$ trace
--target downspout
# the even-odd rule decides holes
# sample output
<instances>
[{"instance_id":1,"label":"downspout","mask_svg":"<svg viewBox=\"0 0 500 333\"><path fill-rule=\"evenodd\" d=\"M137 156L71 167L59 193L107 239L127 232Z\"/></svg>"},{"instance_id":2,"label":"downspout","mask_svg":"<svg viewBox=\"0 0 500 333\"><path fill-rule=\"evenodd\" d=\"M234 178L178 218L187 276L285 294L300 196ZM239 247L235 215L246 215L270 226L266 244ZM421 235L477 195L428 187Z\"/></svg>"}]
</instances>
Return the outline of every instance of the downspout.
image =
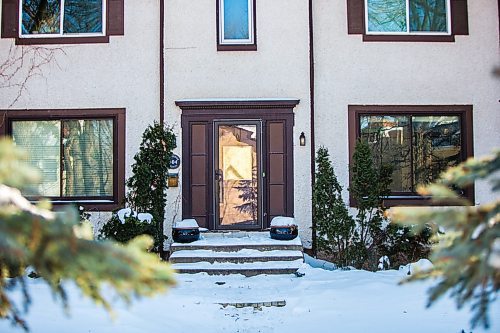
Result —
<instances>
[{"instance_id":1,"label":"downspout","mask_svg":"<svg viewBox=\"0 0 500 333\"><path fill-rule=\"evenodd\" d=\"M314 83L315 79L314 64L314 43L313 11L313 0L309 0L308 6L309 22L309 63L310 77L309 81L310 87L310 133L311 175L311 189L314 190L315 178L315 109L315 98ZM315 212L314 205L312 204L311 216L312 226L312 247L313 255L316 256L317 252L316 225L314 218ZM312 196L311 201L312 203Z\"/></svg>"},{"instance_id":2,"label":"downspout","mask_svg":"<svg viewBox=\"0 0 500 333\"><path fill-rule=\"evenodd\" d=\"M164 0L160 0L160 35L159 39L160 55L160 62L159 66L160 76L160 99L159 103L160 113L160 124L164 124L164 105L165 105L164 101L165 75L164 71L165 67L164 52L164 29L165 25L164 8Z\"/></svg>"},{"instance_id":3,"label":"downspout","mask_svg":"<svg viewBox=\"0 0 500 333\"><path fill-rule=\"evenodd\" d=\"M164 69L165 71L164 48L164 29L165 25L164 8L164 0L160 0L160 24L159 43L160 61L159 65L160 77L160 98L159 102L160 120L160 124L163 125L164 123L164 96L165 80L165 76ZM159 250L160 258L166 258L164 248L164 242ZM164 223L163 219L159 222L160 234L164 236Z\"/></svg>"}]
</instances>

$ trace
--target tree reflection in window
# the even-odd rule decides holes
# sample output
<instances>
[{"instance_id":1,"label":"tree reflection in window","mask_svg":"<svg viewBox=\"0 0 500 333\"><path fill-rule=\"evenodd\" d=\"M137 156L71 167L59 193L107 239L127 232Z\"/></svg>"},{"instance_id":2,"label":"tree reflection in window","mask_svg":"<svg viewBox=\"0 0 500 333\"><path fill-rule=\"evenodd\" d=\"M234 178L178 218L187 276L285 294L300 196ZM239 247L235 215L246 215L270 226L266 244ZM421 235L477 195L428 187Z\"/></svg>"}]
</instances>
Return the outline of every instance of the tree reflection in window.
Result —
<instances>
[{"instance_id":1,"label":"tree reflection in window","mask_svg":"<svg viewBox=\"0 0 500 333\"><path fill-rule=\"evenodd\" d=\"M46 35L103 33L103 0L22 0L22 35L44 34ZM61 14L61 8L65 9ZM61 26L63 30L61 33Z\"/></svg>"},{"instance_id":2,"label":"tree reflection in window","mask_svg":"<svg viewBox=\"0 0 500 333\"><path fill-rule=\"evenodd\" d=\"M36 190L24 194L31 195L37 194L53 198L79 197L86 198L100 198L113 196L113 119L80 119L76 120L28 121L12 121L12 135L14 142L28 152L28 161L31 165L40 169L42 174L42 181Z\"/></svg>"},{"instance_id":3,"label":"tree reflection in window","mask_svg":"<svg viewBox=\"0 0 500 333\"><path fill-rule=\"evenodd\" d=\"M401 33L424 32L448 32L447 13L447 0L367 0L367 15L368 19L367 24L369 32L388 32Z\"/></svg>"},{"instance_id":4,"label":"tree reflection in window","mask_svg":"<svg viewBox=\"0 0 500 333\"><path fill-rule=\"evenodd\" d=\"M367 141L372 149L375 165L389 164L394 167L391 189L394 195L400 192L415 192L418 185L429 183L438 179L440 174L449 167L456 165L462 160L461 121L460 116L431 116L409 115L368 115L360 117L360 127L361 139Z\"/></svg>"}]
</instances>

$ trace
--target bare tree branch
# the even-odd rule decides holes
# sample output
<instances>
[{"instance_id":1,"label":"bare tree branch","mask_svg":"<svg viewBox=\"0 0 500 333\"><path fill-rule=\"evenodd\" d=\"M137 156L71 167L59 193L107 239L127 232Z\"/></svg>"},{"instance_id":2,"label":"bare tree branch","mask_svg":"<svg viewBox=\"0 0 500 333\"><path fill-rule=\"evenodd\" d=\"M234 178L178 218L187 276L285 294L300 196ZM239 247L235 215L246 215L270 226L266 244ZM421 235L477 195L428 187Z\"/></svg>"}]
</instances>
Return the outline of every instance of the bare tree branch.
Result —
<instances>
[{"instance_id":1,"label":"bare tree branch","mask_svg":"<svg viewBox=\"0 0 500 333\"><path fill-rule=\"evenodd\" d=\"M7 54L6 59L0 61L0 89L7 88L12 88L16 91L12 101L8 107L12 107L19 100L23 93L27 91L28 84L31 79L35 77L43 77L43 71L46 66L52 63L60 68L57 59L57 54L66 54L62 48L58 47L30 46L19 46L11 45Z\"/></svg>"}]
</instances>

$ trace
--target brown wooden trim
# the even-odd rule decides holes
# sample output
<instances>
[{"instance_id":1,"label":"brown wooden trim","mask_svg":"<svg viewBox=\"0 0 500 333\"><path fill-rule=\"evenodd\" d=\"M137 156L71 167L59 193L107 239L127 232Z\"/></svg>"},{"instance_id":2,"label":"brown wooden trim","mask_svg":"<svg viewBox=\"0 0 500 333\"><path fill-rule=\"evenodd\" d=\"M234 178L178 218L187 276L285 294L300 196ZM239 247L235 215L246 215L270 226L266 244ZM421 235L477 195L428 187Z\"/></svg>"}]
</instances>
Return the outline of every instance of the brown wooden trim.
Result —
<instances>
[{"instance_id":1,"label":"brown wooden trim","mask_svg":"<svg viewBox=\"0 0 500 333\"><path fill-rule=\"evenodd\" d=\"M454 35L375 35L363 33L363 41L368 42L454 42L455 40Z\"/></svg>"},{"instance_id":2,"label":"brown wooden trim","mask_svg":"<svg viewBox=\"0 0 500 333\"><path fill-rule=\"evenodd\" d=\"M349 186L351 186L351 171L350 167L353 162L353 157L356 141L360 134L359 121L361 115L426 115L446 114L444 115L457 115L461 117L462 155L463 161L474 155L473 148L473 109L472 105L374 105L348 105L348 124L349 158ZM398 196L390 197L384 200L385 207L400 206L414 206L419 205L423 206L432 205L442 206L443 204L432 203L428 198L421 197L414 193L406 193L394 193ZM474 186L464 190L465 196L471 203L475 202ZM358 205L351 195L349 199L351 208Z\"/></svg>"},{"instance_id":3,"label":"brown wooden trim","mask_svg":"<svg viewBox=\"0 0 500 333\"><path fill-rule=\"evenodd\" d=\"M19 4L18 0L3 0L1 6L2 6L1 29L1 38L14 38L18 36L19 18Z\"/></svg>"},{"instance_id":4,"label":"brown wooden trim","mask_svg":"<svg viewBox=\"0 0 500 333\"><path fill-rule=\"evenodd\" d=\"M347 18L348 34L364 34L365 30L365 15L364 6L365 0L346 0L347 14Z\"/></svg>"},{"instance_id":5,"label":"brown wooden trim","mask_svg":"<svg viewBox=\"0 0 500 333\"><path fill-rule=\"evenodd\" d=\"M57 37L49 38L51 37L43 38L24 38L16 37L16 45L37 45L60 44L90 44L109 43L109 36L97 36L93 37Z\"/></svg>"},{"instance_id":6,"label":"brown wooden trim","mask_svg":"<svg viewBox=\"0 0 500 333\"><path fill-rule=\"evenodd\" d=\"M202 109L201 101L177 101L176 103L182 110L181 122L182 126L182 154L183 158L182 177L183 218L193 218L192 211L192 204L190 172L192 167L190 163L192 155L190 151L191 144L191 130L193 125L206 125L207 152L210 159L214 153L213 144L207 142L214 139L213 127L214 121L250 120L262 120L262 166L265 173L269 176L268 146L268 137L267 124L273 122L279 122L283 123L286 164L285 183L287 188L284 204L285 214L292 217L294 213L293 168L293 134L294 118L293 107L298 104L298 100L286 100L286 106L282 105L282 109L278 108L277 101L273 100L269 108L257 108L257 103L261 107L267 105L261 101L247 101L246 105L240 101L222 101L224 108L217 109L214 105L215 101L206 101L208 108ZM207 200L206 204L207 209L206 216L208 229L215 229L215 214L212 201L213 181L213 167L212 162L208 160L206 168ZM262 203L265 215L262 222L264 229L270 226L270 216L268 211L269 185L269 177L266 176L263 181L263 194ZM228 104L233 103L234 109L229 108ZM248 109L249 104L254 107Z\"/></svg>"},{"instance_id":7,"label":"brown wooden trim","mask_svg":"<svg viewBox=\"0 0 500 333\"><path fill-rule=\"evenodd\" d=\"M216 39L217 51L257 51L257 31L256 27L257 25L256 4L256 0L248 0L253 2L253 44L220 44L220 35L221 33L219 27L220 27L219 22L220 11L219 4L219 0L215 0L216 2Z\"/></svg>"},{"instance_id":8,"label":"brown wooden trim","mask_svg":"<svg viewBox=\"0 0 500 333\"><path fill-rule=\"evenodd\" d=\"M4 14L7 15L9 14L2 12L2 38L15 38L15 45L45 45L58 44L62 45L73 44L94 44L109 43L109 36L122 35L124 34L124 0L106 0L106 17L103 18L103 24L106 23L106 35L98 36L76 37L66 36L33 38L27 37L20 37L18 29L19 23L19 0L11 0L8 2L16 2L16 8L15 12L16 18L16 22L15 35L10 31L3 32L8 27L4 27ZM118 22L111 22L112 19L114 20L118 20ZM110 18L112 14L114 18Z\"/></svg>"},{"instance_id":9,"label":"brown wooden trim","mask_svg":"<svg viewBox=\"0 0 500 333\"><path fill-rule=\"evenodd\" d=\"M192 110L210 110L210 113L227 113L229 109L235 109L239 110L244 109L283 109L280 111L286 113L290 112L290 108L294 108L301 101L298 99L281 99L277 100L272 99L268 100L216 100L218 101L210 100L181 100L175 101L175 104L184 111L188 111L191 113ZM280 112L276 110L275 112Z\"/></svg>"},{"instance_id":10,"label":"brown wooden trim","mask_svg":"<svg viewBox=\"0 0 500 333\"><path fill-rule=\"evenodd\" d=\"M126 110L123 108L102 108L98 109L50 109L0 110L1 123L0 124L0 135L10 135L11 131L11 122L17 120L45 120L49 119L53 120L76 119L92 119L113 118L113 152L114 156L113 175L114 180L113 189L113 197L90 197L81 198L77 197L53 198L55 205L79 204L89 211L110 211L118 208L123 205L125 198L125 164ZM105 201L103 202L85 202L91 199Z\"/></svg>"}]
</instances>

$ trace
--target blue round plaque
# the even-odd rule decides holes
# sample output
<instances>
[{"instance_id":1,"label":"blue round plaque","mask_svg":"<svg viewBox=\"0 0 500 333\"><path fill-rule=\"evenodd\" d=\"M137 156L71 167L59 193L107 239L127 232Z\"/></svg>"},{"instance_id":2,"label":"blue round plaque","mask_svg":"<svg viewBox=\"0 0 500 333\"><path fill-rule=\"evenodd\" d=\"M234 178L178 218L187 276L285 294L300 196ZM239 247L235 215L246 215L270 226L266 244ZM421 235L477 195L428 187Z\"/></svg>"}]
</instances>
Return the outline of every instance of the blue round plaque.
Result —
<instances>
[{"instance_id":1,"label":"blue round plaque","mask_svg":"<svg viewBox=\"0 0 500 333\"><path fill-rule=\"evenodd\" d=\"M174 154L172 154L169 165L170 170L171 169L175 169L179 168L180 164L181 164L180 157L178 155Z\"/></svg>"}]
</instances>

